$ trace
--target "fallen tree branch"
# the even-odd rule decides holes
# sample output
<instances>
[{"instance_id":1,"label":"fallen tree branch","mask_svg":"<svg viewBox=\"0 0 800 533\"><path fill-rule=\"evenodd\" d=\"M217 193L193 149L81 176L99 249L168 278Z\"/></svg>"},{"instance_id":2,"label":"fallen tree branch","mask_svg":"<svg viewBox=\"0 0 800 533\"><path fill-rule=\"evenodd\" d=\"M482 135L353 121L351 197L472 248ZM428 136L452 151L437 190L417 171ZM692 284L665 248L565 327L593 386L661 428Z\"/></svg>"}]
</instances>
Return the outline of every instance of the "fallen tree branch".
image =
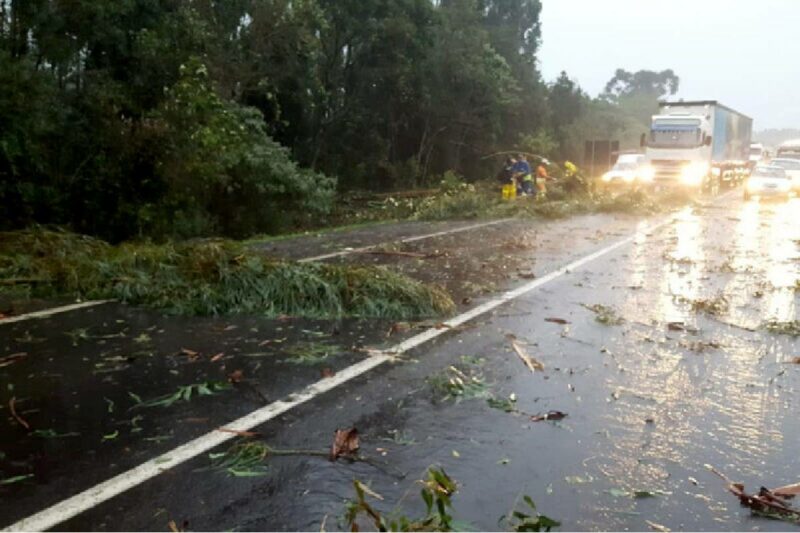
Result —
<instances>
[{"instance_id":1,"label":"fallen tree branch","mask_svg":"<svg viewBox=\"0 0 800 533\"><path fill-rule=\"evenodd\" d=\"M800 523L800 510L790 507L786 501L791 495L783 496L766 488L762 487L757 494L748 494L745 490L743 484L734 482L724 474L716 469L712 466L707 464L705 467L718 476L726 482L727 486L727 490L737 497L742 505L746 506L756 513L762 513L767 515L796 523Z\"/></svg>"}]
</instances>

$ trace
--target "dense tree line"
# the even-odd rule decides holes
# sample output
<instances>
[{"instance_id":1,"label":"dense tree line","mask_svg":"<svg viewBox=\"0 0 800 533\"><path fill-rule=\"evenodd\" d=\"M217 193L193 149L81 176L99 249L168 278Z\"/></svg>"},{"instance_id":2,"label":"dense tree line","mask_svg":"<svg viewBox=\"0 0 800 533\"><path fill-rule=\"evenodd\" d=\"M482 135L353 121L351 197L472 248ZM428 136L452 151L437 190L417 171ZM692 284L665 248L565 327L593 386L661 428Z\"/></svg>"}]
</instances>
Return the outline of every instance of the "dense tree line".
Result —
<instances>
[{"instance_id":1,"label":"dense tree line","mask_svg":"<svg viewBox=\"0 0 800 533\"><path fill-rule=\"evenodd\" d=\"M497 150L529 147L566 158L576 145L571 129L594 103L565 75L548 87L535 67L540 37L541 0L0 0L0 225L11 228L33 222L68 224L75 230L114 239L138 236L244 235L319 216L330 208L335 189L384 189L422 185L450 168L471 179L488 176L497 162L483 157Z\"/></svg>"}]
</instances>

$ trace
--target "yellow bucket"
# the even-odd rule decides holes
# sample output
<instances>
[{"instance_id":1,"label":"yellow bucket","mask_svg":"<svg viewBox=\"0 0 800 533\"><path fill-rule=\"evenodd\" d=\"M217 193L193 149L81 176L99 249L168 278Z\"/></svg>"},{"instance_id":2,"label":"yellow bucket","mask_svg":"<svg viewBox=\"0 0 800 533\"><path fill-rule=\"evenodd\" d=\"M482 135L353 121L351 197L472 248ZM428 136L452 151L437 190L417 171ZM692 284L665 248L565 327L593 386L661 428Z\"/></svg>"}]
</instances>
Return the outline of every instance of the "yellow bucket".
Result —
<instances>
[{"instance_id":1,"label":"yellow bucket","mask_svg":"<svg viewBox=\"0 0 800 533\"><path fill-rule=\"evenodd\" d=\"M512 200L516 199L516 188L515 184L511 183L503 186L502 189L502 196L503 200Z\"/></svg>"}]
</instances>

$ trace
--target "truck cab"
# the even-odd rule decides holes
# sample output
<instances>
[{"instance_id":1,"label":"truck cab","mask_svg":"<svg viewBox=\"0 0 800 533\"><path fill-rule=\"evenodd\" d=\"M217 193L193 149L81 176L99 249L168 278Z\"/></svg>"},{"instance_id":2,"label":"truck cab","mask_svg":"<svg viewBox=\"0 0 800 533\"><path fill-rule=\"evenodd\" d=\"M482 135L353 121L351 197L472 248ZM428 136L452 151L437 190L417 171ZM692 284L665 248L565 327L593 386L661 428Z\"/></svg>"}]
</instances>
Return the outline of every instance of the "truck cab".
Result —
<instances>
[{"instance_id":1,"label":"truck cab","mask_svg":"<svg viewBox=\"0 0 800 533\"><path fill-rule=\"evenodd\" d=\"M683 112L653 115L650 132L646 139L646 159L652 170L653 181L657 184L683 185L690 187L701 187L711 172L711 145L713 129L708 117Z\"/></svg>"}]
</instances>

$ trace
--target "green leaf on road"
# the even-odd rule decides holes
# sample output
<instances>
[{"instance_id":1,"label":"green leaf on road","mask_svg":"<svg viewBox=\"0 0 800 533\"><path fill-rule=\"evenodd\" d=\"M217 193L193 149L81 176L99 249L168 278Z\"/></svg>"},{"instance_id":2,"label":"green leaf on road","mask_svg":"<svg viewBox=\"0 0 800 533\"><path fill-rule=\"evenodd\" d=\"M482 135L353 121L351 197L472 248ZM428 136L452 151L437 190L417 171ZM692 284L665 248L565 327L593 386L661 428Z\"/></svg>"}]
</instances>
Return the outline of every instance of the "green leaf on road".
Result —
<instances>
[{"instance_id":1,"label":"green leaf on road","mask_svg":"<svg viewBox=\"0 0 800 533\"><path fill-rule=\"evenodd\" d=\"M8 478L0 480L0 485L8 485L21 482L34 477L34 474L23 475L15 476Z\"/></svg>"}]
</instances>

